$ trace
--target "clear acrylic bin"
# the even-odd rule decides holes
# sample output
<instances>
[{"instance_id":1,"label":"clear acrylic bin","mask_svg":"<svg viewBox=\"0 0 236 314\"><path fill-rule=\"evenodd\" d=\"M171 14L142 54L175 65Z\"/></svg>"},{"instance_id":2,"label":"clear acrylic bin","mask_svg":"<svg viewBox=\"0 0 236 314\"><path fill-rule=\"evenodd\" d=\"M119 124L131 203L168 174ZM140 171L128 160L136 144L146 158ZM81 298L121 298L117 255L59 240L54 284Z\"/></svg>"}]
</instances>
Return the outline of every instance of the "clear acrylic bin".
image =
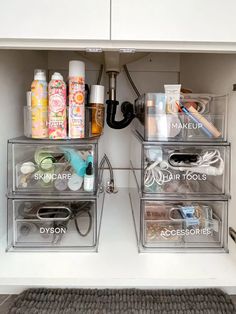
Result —
<instances>
[{"instance_id":1,"label":"clear acrylic bin","mask_svg":"<svg viewBox=\"0 0 236 314\"><path fill-rule=\"evenodd\" d=\"M131 167L134 171L138 187L141 193L153 195L157 194L174 195L178 194L199 195L219 195L228 197L229 191L229 182L230 148L229 144L220 145L220 144L206 144L195 143L194 144L180 142L176 143L167 143L143 142L140 136L134 133L131 141Z\"/></svg>"},{"instance_id":2,"label":"clear acrylic bin","mask_svg":"<svg viewBox=\"0 0 236 314\"><path fill-rule=\"evenodd\" d=\"M146 141L181 141L222 142L227 141L227 95L220 96L201 94L182 94L180 100L181 108L179 105L176 113L166 113L166 101L165 94L159 93L148 93L139 97L135 103L135 110L136 118L133 123L134 128L142 137Z\"/></svg>"},{"instance_id":3,"label":"clear acrylic bin","mask_svg":"<svg viewBox=\"0 0 236 314\"><path fill-rule=\"evenodd\" d=\"M51 251L61 251L65 250L80 251L97 251L104 198L104 193L100 193L95 197L74 199L62 198L36 198L8 199L8 251L38 251L42 250Z\"/></svg>"},{"instance_id":4,"label":"clear acrylic bin","mask_svg":"<svg viewBox=\"0 0 236 314\"><path fill-rule=\"evenodd\" d=\"M105 112L105 107L103 104L99 104L96 106L85 106L85 138L88 138L87 139L101 136L103 133L104 126ZM28 138L32 138L32 108L27 106L24 106L24 135ZM69 110L67 108L67 124L68 124L68 114ZM58 139L52 138L50 139L53 140L57 140L58 142ZM70 139L68 135L65 139ZM67 125L67 129L68 129L68 125ZM48 121L47 124L48 126Z\"/></svg>"},{"instance_id":5,"label":"clear acrylic bin","mask_svg":"<svg viewBox=\"0 0 236 314\"><path fill-rule=\"evenodd\" d=\"M8 190L9 194L34 194L39 195L43 194L72 195L92 195L96 194L98 182L97 183L98 162L97 149L98 143L97 139L86 140L62 141L38 140L31 140L24 138L16 138L8 141ZM83 183L86 168L90 161L93 165L94 179L93 190L85 192Z\"/></svg>"},{"instance_id":6,"label":"clear acrylic bin","mask_svg":"<svg viewBox=\"0 0 236 314\"><path fill-rule=\"evenodd\" d=\"M140 252L157 252L161 251L176 252L227 252L227 201L198 198L198 199L193 198L187 199L182 197L173 199L170 198L161 200L140 197L137 188L130 188L130 197L137 238L138 247Z\"/></svg>"}]
</instances>

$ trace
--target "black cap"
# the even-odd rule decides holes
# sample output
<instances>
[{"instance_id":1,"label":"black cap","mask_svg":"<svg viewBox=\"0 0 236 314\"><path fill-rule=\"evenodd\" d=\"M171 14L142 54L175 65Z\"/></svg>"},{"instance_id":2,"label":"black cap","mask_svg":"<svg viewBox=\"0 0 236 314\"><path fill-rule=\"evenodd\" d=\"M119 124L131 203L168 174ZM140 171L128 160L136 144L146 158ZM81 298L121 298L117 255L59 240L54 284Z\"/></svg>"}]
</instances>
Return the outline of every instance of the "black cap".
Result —
<instances>
[{"instance_id":1,"label":"black cap","mask_svg":"<svg viewBox=\"0 0 236 314\"><path fill-rule=\"evenodd\" d=\"M93 173L93 167L92 162L89 162L87 167L86 170L86 175L92 175Z\"/></svg>"}]
</instances>

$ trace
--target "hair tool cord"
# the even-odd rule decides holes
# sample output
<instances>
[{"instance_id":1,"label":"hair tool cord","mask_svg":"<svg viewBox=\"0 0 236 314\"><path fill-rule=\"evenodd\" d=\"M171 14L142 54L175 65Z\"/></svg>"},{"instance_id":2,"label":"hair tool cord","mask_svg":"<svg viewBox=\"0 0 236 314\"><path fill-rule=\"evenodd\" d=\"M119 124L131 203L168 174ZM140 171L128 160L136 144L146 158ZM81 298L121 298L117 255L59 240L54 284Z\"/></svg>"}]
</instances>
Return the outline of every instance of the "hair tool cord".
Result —
<instances>
[{"instance_id":1,"label":"hair tool cord","mask_svg":"<svg viewBox=\"0 0 236 314\"><path fill-rule=\"evenodd\" d=\"M186 175L194 173L198 173L203 174L214 176L219 176L223 174L224 168L224 162L220 154L219 150L214 150L212 151L207 151L202 155L200 155L197 161L191 162L186 165L186 164L179 162L179 164L173 166L170 162L170 160L154 161L145 168L144 181L145 186L148 187L152 186L155 183L161 186L168 182L172 181L172 174L171 170L185 172ZM218 164L216 163L220 164L217 167L212 165Z\"/></svg>"}]
</instances>

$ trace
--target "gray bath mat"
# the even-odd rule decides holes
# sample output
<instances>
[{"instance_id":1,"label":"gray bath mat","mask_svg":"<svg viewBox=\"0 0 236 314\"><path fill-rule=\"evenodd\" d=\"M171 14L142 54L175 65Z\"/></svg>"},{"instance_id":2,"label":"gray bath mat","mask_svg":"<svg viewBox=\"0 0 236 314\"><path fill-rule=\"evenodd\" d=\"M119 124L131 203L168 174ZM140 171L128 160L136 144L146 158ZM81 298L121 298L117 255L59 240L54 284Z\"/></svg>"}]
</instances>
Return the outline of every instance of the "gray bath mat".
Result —
<instances>
[{"instance_id":1,"label":"gray bath mat","mask_svg":"<svg viewBox=\"0 0 236 314\"><path fill-rule=\"evenodd\" d=\"M88 314L154 314L158 313L163 314L205 314L236 313L236 310L229 296L220 290L216 289L202 289L180 290L150 290L128 289L106 289L102 290L92 289L29 289L20 294L15 300L10 309L9 314Z\"/></svg>"}]
</instances>

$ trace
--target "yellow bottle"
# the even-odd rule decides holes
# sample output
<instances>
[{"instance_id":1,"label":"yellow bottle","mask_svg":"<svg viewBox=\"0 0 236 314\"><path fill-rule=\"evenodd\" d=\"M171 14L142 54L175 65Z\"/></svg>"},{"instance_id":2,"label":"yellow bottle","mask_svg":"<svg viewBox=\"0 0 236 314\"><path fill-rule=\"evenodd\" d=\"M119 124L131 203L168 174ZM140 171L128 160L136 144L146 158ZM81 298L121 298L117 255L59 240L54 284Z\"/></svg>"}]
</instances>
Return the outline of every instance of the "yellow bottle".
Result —
<instances>
[{"instance_id":1,"label":"yellow bottle","mask_svg":"<svg viewBox=\"0 0 236 314\"><path fill-rule=\"evenodd\" d=\"M47 138L48 136L48 128L47 124L48 116L48 105L47 90L47 86L46 75L44 70L37 69L34 73L34 81L32 82L31 89L31 95L32 123L32 138Z\"/></svg>"},{"instance_id":2,"label":"yellow bottle","mask_svg":"<svg viewBox=\"0 0 236 314\"><path fill-rule=\"evenodd\" d=\"M91 130L90 132L91 136L99 136L103 133L104 123L104 86L100 85L92 85L91 88L90 98L89 105L89 109L91 112Z\"/></svg>"}]
</instances>

